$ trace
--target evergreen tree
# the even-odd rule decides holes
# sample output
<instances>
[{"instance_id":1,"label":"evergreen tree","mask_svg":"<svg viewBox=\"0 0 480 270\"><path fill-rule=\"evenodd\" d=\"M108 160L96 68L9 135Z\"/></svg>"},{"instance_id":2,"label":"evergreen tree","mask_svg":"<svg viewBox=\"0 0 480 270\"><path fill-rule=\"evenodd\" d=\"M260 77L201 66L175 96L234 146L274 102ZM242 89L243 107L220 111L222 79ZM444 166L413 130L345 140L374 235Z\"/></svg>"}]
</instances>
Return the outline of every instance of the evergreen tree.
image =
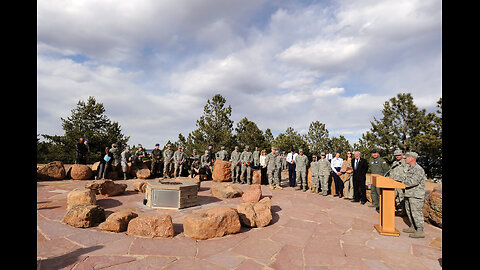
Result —
<instances>
[{"instance_id":1,"label":"evergreen tree","mask_svg":"<svg viewBox=\"0 0 480 270\"><path fill-rule=\"evenodd\" d=\"M258 127L254 121L250 121L245 117L237 123L237 127L235 128L236 134L236 142L240 149L243 149L247 145L249 146L251 151L254 151L255 147L259 147L259 149L267 149L269 145L264 136L263 132Z\"/></svg>"},{"instance_id":2,"label":"evergreen tree","mask_svg":"<svg viewBox=\"0 0 480 270\"><path fill-rule=\"evenodd\" d=\"M311 151L316 154L319 155L321 151L326 151L330 149L331 147L330 145L329 132L326 128L325 124L322 123L318 121L314 121L316 122L311 122L309 128L308 132L306 136L306 140L308 144Z\"/></svg>"},{"instance_id":3,"label":"evergreen tree","mask_svg":"<svg viewBox=\"0 0 480 270\"><path fill-rule=\"evenodd\" d=\"M45 138L50 145L49 150L49 157L66 163L74 163L75 159L75 147L80 137L88 139L90 151L88 161L93 162L100 158L106 146L111 146L112 143L117 143L121 149L126 145L130 137L124 135L118 122L112 121L105 115L105 109L102 103L97 103L95 98L91 96L85 102L81 100L77 102L77 107L71 110L71 116L66 119L61 118L62 123L62 127L65 132L63 136L43 134L41 136ZM37 150L37 159L46 153Z\"/></svg>"}]
</instances>

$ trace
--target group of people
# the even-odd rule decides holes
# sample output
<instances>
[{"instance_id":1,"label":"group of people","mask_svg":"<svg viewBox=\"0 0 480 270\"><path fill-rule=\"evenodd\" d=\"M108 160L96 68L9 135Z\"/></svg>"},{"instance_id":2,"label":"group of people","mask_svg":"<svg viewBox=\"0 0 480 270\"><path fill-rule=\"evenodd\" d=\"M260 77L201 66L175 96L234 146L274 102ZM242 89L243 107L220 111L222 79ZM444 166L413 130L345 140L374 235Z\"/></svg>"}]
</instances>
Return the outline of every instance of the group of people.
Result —
<instances>
[{"instance_id":1,"label":"group of people","mask_svg":"<svg viewBox=\"0 0 480 270\"><path fill-rule=\"evenodd\" d=\"M185 155L183 147L179 146L175 152L171 149L171 145L167 145L167 149L162 152L157 143L150 154L151 160L151 176L156 177L162 161L163 163L163 177L168 179L173 168L174 177L180 176L185 168L191 177L202 174L211 179L213 167L215 160L231 161L232 182L242 184L252 184L252 169L261 169L262 183L267 183L271 189L283 189L280 183L282 170L288 168L289 186L307 192L307 177L308 167L311 167L312 185L308 191L327 196L329 189L329 178L333 177L335 190L333 196L343 197L354 203L366 204L367 200L366 193L366 175L369 170L371 174L387 176L406 185L406 189L395 189L395 201L398 211L405 213L410 221L411 226L403 231L415 238L423 238L424 219L422 210L425 193L425 182L426 176L423 169L416 161L418 154L414 152L408 152L404 154L402 150L398 149L394 152L395 159L391 166L381 157L376 149L371 150L371 156L368 160L362 157L360 151L346 151L345 159L341 158L342 151L336 151L334 156L328 152L320 152L320 158L313 154L311 163L301 148L296 154L294 148L286 155L278 151L276 147L271 147L271 152L267 154L265 149L260 151L256 146L254 152L250 152L248 144L241 153L237 145L230 155L222 145L220 151L214 154L212 143L201 157L195 148L190 158ZM113 166L121 165L124 179L127 179L128 163L142 164L148 154L140 145L134 155L127 146L121 153L117 144L112 144L111 148L107 146L100 160L97 178L104 178L107 171ZM88 153L88 141L81 138L77 144L77 162L85 164ZM368 207L374 207L379 210L380 189L371 183L371 196L372 204Z\"/></svg>"}]
</instances>

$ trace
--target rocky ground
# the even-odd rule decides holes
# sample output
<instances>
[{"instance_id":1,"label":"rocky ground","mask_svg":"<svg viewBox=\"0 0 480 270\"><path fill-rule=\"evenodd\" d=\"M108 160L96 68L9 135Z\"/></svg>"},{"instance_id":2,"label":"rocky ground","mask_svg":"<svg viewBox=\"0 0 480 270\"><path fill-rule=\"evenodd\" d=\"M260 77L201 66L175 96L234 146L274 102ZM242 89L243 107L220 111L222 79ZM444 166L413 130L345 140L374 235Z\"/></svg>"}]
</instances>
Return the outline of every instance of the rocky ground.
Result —
<instances>
[{"instance_id":1,"label":"rocky ground","mask_svg":"<svg viewBox=\"0 0 480 270\"><path fill-rule=\"evenodd\" d=\"M121 195L108 197L96 195L97 204L104 208L107 213L121 210L132 211L140 216L169 214L173 220L175 234L174 238L146 238L130 236L124 232L114 233L101 231L98 227L76 228L60 223L67 208L67 193L76 188L83 188L88 181L70 180L37 182L37 258L39 269L307 269L441 269L442 259L442 229L425 223L425 239L412 239L404 232L398 237L379 235L372 225L379 223L379 214L372 208L343 199L292 190L284 178L282 190L271 190L266 186L261 186L263 196L271 197L273 219L270 225L262 228L242 228L239 233L206 240L195 240L184 235L182 226L185 216L196 211L221 206L229 206L235 208L242 202L242 198L220 199L211 196L209 188L215 183L208 181L202 182L198 197L200 205L180 210L151 209L142 204L145 194L135 191L133 187L134 180L118 180L114 182L127 184L126 192ZM396 217L397 230L401 230L408 227L402 217ZM238 185L242 190L246 190L248 185Z\"/></svg>"}]
</instances>

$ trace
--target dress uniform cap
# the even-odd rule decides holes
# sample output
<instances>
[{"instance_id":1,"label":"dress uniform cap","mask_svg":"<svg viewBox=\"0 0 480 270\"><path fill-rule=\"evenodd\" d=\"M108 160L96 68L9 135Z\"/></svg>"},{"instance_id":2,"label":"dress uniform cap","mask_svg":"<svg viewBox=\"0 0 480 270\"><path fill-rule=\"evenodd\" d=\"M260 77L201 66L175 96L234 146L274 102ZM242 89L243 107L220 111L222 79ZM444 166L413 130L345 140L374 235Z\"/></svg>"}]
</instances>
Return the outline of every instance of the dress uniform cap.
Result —
<instances>
[{"instance_id":1,"label":"dress uniform cap","mask_svg":"<svg viewBox=\"0 0 480 270\"><path fill-rule=\"evenodd\" d=\"M325 152L321 152L321 156L325 156L326 155Z\"/></svg>"},{"instance_id":2,"label":"dress uniform cap","mask_svg":"<svg viewBox=\"0 0 480 270\"><path fill-rule=\"evenodd\" d=\"M397 149L394 151L394 154L395 156L400 155L402 155L403 152L401 151L403 150Z\"/></svg>"}]
</instances>

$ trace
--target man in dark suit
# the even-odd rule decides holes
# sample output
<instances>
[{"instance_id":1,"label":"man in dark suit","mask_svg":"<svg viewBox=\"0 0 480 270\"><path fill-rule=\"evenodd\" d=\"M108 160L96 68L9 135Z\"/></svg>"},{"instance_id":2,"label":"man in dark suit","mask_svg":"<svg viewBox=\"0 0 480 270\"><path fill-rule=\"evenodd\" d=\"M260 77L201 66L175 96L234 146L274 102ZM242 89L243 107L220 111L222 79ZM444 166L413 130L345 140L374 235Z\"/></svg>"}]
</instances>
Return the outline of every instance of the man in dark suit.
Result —
<instances>
[{"instance_id":1,"label":"man in dark suit","mask_svg":"<svg viewBox=\"0 0 480 270\"><path fill-rule=\"evenodd\" d=\"M353 182L354 194L352 202L360 202L363 204L365 204L367 200L366 195L366 175L368 168L368 163L365 159L360 157L360 152L355 150L354 155L354 159L352 159L353 177Z\"/></svg>"}]
</instances>

